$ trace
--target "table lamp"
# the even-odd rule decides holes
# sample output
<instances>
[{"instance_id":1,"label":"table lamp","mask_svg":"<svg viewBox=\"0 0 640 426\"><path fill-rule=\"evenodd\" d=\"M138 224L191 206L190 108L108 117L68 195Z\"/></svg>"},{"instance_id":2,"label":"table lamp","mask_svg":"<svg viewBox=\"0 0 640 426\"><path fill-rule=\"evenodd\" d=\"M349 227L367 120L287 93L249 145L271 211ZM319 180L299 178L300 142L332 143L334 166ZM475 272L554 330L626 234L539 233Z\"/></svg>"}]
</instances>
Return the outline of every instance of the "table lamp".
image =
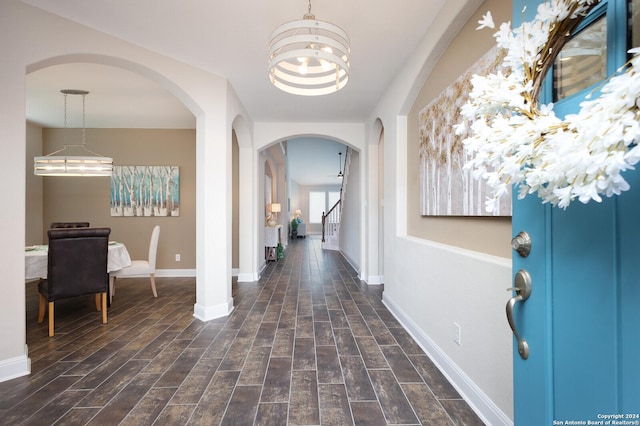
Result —
<instances>
[{"instance_id":1,"label":"table lamp","mask_svg":"<svg viewBox=\"0 0 640 426\"><path fill-rule=\"evenodd\" d=\"M277 213L280 212L281 212L281 207L280 203L272 203L271 206L271 212L274 213L275 213L275 219L277 223Z\"/></svg>"}]
</instances>

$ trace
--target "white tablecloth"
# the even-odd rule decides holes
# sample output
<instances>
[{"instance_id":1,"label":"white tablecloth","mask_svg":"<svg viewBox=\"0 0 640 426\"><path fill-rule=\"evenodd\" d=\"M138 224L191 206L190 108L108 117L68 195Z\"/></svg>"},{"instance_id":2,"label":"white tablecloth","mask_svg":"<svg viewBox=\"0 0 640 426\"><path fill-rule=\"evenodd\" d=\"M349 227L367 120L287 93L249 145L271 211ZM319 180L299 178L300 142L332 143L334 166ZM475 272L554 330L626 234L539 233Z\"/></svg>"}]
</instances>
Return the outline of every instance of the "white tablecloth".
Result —
<instances>
[{"instance_id":1,"label":"white tablecloth","mask_svg":"<svg viewBox=\"0 0 640 426\"><path fill-rule=\"evenodd\" d=\"M47 245L34 246L26 247L25 252L25 275L27 280L42 278L47 278L48 249ZM107 272L115 271L131 265L131 258L124 244L116 242L110 242L109 246L107 264Z\"/></svg>"},{"instance_id":2,"label":"white tablecloth","mask_svg":"<svg viewBox=\"0 0 640 426\"><path fill-rule=\"evenodd\" d=\"M278 225L274 227L265 227L265 247L277 247L278 244L282 242L281 239L281 233L282 225Z\"/></svg>"}]
</instances>

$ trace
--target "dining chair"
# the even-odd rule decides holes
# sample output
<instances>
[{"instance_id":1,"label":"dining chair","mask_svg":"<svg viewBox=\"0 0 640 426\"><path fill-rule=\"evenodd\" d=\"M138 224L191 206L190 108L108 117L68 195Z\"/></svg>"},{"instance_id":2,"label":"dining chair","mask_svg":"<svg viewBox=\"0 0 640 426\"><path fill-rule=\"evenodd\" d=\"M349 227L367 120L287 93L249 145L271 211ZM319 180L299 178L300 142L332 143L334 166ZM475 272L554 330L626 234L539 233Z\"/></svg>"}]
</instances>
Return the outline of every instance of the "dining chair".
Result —
<instances>
[{"instance_id":1,"label":"dining chair","mask_svg":"<svg viewBox=\"0 0 640 426\"><path fill-rule=\"evenodd\" d=\"M160 226L156 225L152 232L149 246L148 259L146 260L132 260L131 266L115 271L110 272L109 283L109 291L110 303L115 293L115 286L116 278L125 278L144 277L149 276L152 290L154 297L157 297L157 293L155 283L156 257L160 231Z\"/></svg>"},{"instance_id":2,"label":"dining chair","mask_svg":"<svg viewBox=\"0 0 640 426\"><path fill-rule=\"evenodd\" d=\"M107 324L107 296L108 282L107 263L110 228L66 228L48 230L49 243L48 248L48 257L47 278L38 283L39 303L38 324L43 322L45 312L48 308L49 336L54 336L54 302L63 299L79 296L95 294L96 311L102 311L102 322Z\"/></svg>"},{"instance_id":3,"label":"dining chair","mask_svg":"<svg viewBox=\"0 0 640 426\"><path fill-rule=\"evenodd\" d=\"M90 227L90 223L88 222L54 222L50 224L50 228L52 229L65 228L86 228Z\"/></svg>"}]
</instances>

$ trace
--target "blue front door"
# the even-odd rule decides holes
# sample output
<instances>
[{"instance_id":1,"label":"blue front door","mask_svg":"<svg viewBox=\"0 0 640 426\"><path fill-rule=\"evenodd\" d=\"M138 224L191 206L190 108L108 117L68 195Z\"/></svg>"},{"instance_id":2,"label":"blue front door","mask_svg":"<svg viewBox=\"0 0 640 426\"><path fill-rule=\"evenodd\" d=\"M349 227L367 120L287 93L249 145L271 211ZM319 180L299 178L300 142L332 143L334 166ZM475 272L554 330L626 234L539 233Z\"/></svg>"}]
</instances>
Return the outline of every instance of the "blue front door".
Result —
<instances>
[{"instance_id":1,"label":"blue front door","mask_svg":"<svg viewBox=\"0 0 640 426\"><path fill-rule=\"evenodd\" d=\"M515 425L640 424L640 228L634 219L640 217L640 169L624 174L632 189L619 196L584 205L576 201L565 210L544 205L534 194L513 202L513 234L525 231L531 236L531 251L528 258L513 254L513 272L527 271L531 279L531 293L528 299L515 305L513 321L520 336L527 341L529 352L527 360L521 357L514 339L514 371ZM626 0L610 0L593 11L606 20L607 73L611 72L624 63L627 46L627 27L628 5ZM588 88L556 102L555 109L558 115L576 111ZM513 0L514 27L521 23L523 6L527 6L525 19L532 18L539 0ZM584 25L592 25L597 19L589 19Z\"/></svg>"}]
</instances>

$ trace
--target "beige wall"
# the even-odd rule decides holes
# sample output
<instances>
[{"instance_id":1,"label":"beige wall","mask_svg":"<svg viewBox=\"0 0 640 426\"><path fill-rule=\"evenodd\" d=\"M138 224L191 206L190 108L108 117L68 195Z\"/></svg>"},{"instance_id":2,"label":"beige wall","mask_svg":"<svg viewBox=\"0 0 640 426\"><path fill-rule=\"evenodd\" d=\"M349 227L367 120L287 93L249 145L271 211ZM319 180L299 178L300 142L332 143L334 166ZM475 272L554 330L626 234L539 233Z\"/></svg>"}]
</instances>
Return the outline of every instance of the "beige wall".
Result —
<instances>
[{"instance_id":1,"label":"beige wall","mask_svg":"<svg viewBox=\"0 0 640 426\"><path fill-rule=\"evenodd\" d=\"M497 24L511 20L511 0L487 0L468 21L463 29L453 41L438 62L422 88L408 116L407 176L408 194L416 194L408 198L407 228L408 235L502 257L510 257L511 223L510 218L479 217L429 217L420 215L420 177L418 147L418 117L421 110L494 45L493 30L476 31L477 21L490 9Z\"/></svg>"},{"instance_id":2,"label":"beige wall","mask_svg":"<svg viewBox=\"0 0 640 426\"><path fill-rule=\"evenodd\" d=\"M26 130L26 188L27 186L25 205L26 209L25 228L25 245L32 245L43 244L47 239L43 240L43 225L42 221L43 213L43 185L42 178L35 176L33 172L33 157L42 155L42 128L32 123L27 123Z\"/></svg>"},{"instance_id":3,"label":"beige wall","mask_svg":"<svg viewBox=\"0 0 640 426\"><path fill-rule=\"evenodd\" d=\"M133 259L147 259L151 231L155 225L160 225L161 229L158 251L157 269L195 269L196 259L195 216L196 212L195 185L195 130L127 129L86 129L86 139L88 148L103 155L114 157L114 165L176 165L180 167L180 217L111 217L109 207L110 197L109 178L99 177L43 177L43 213L44 241L46 241L46 230L53 221L89 221L92 227L108 227L112 228L111 239L125 243ZM62 148L67 134L67 143L78 143L79 130L74 130L76 136L69 138L69 129L43 129L43 152L48 153ZM181 262L175 262L175 254L181 254Z\"/></svg>"}]
</instances>

